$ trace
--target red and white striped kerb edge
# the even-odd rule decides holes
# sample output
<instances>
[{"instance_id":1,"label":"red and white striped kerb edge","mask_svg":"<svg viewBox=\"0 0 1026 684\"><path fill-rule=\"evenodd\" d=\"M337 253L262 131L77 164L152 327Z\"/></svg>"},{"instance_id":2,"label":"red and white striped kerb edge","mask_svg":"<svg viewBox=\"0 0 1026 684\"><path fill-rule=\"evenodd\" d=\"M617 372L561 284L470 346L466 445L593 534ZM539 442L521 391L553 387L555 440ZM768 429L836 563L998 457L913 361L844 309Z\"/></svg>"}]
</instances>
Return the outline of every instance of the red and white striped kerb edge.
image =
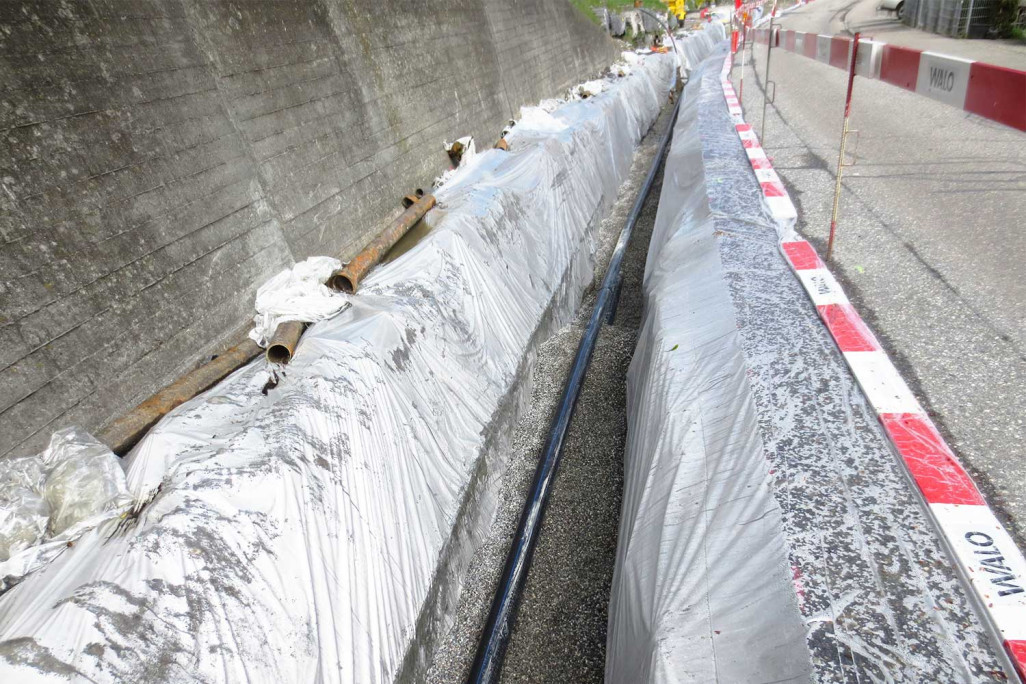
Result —
<instances>
[{"instance_id":1,"label":"red and white striped kerb edge","mask_svg":"<svg viewBox=\"0 0 1026 684\"><path fill-rule=\"evenodd\" d=\"M782 221L797 219L797 212L779 177L773 168L755 133L749 124L745 123L740 103L729 79L730 63L728 58L721 73L721 83L728 108L747 155L762 189L764 198L774 218Z\"/></svg>"},{"instance_id":2,"label":"red and white striped kerb edge","mask_svg":"<svg viewBox=\"0 0 1026 684\"><path fill-rule=\"evenodd\" d=\"M985 499L914 396L868 326L862 320L835 279L807 240L782 241L782 250L827 327L922 496L939 530L945 537L961 569L1000 636L1021 680L1026 681L1026 559L988 506ZM720 76L730 113L772 214L777 218L796 218L796 211L751 128L746 123L729 80L730 59L728 55Z\"/></svg>"},{"instance_id":3,"label":"red and white striped kerb edge","mask_svg":"<svg viewBox=\"0 0 1026 684\"><path fill-rule=\"evenodd\" d=\"M856 73L865 77L877 79L1014 128L1026 131L1026 72L981 62L862 39L860 43ZM844 70L848 68L853 39L843 36L831 36L775 29L771 37L769 29L755 29L754 37L755 42L777 46Z\"/></svg>"}]
</instances>

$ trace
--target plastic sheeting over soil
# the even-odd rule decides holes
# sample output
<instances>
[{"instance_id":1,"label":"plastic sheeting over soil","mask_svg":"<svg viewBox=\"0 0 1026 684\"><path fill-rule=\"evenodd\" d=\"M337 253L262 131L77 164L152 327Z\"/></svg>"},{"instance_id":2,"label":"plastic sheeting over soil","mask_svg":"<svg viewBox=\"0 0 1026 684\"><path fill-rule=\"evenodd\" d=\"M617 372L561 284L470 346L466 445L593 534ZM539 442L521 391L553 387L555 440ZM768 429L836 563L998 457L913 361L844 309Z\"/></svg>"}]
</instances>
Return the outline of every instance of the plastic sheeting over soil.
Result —
<instances>
[{"instance_id":1,"label":"plastic sheeting over soil","mask_svg":"<svg viewBox=\"0 0 1026 684\"><path fill-rule=\"evenodd\" d=\"M618 555L610 607L606 681L731 682L788 681L807 676L811 668L796 598L791 588L780 510L771 491L762 442L716 242L713 217L706 194L702 142L698 135L699 83L687 87L667 159L656 224L646 265L644 321L628 378L628 441Z\"/></svg>"},{"instance_id":2,"label":"plastic sheeting over soil","mask_svg":"<svg viewBox=\"0 0 1026 684\"><path fill-rule=\"evenodd\" d=\"M141 505L135 516L105 522L0 598L0 681L65 681L68 677L100 681L335 681L380 682L420 678L436 634L447 620L466 566L492 513L493 489L508 452L509 433L527 389L523 380L537 343L572 314L592 276L594 231L631 163L633 148L658 114L674 77L673 57L653 54L634 66L629 76L609 81L598 95L549 111L530 109L507 137L511 152L490 150L473 157L436 194L439 206L427 216L434 229L405 255L375 270L340 315L311 325L284 375L272 376L264 362L252 364L167 416L132 452L128 466L128 488Z\"/></svg>"},{"instance_id":3,"label":"plastic sheeting over soil","mask_svg":"<svg viewBox=\"0 0 1026 684\"><path fill-rule=\"evenodd\" d=\"M778 250L778 226L762 203L762 194L727 112L718 81L722 53L697 68L688 89L665 172L663 195L646 271L646 319L629 378L629 433L619 554L610 609L607 681L959 681L1007 681L992 645L878 423L813 308Z\"/></svg>"},{"instance_id":4,"label":"plastic sheeting over soil","mask_svg":"<svg viewBox=\"0 0 1026 684\"><path fill-rule=\"evenodd\" d=\"M715 46L726 39L726 29L723 23L717 21L703 24L702 30L676 37L674 41L664 41L669 43L668 47L673 46L678 55L681 66L685 73L691 73L710 53Z\"/></svg>"}]
</instances>

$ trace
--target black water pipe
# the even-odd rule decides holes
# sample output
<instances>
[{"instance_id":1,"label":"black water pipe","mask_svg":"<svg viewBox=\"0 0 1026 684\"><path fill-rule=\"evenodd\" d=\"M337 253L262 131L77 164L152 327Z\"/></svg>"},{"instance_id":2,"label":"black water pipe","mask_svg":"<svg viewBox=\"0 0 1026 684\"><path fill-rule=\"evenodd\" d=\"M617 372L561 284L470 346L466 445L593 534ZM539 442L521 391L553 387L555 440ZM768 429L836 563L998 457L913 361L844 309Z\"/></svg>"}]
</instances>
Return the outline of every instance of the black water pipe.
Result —
<instances>
[{"instance_id":1,"label":"black water pipe","mask_svg":"<svg viewBox=\"0 0 1026 684\"><path fill-rule=\"evenodd\" d=\"M621 284L620 264L623 258L622 245L624 249L633 227L640 215L644 202L650 191L672 132L672 128L677 116L681 99L684 95L681 89L674 109L669 126L661 141L659 150L646 178L640 193L633 206L622 231L605 277L603 284L603 290L609 285L610 293L609 301L606 305L606 321L609 325L614 322L620 294ZM596 309L600 306L597 301Z\"/></svg>"},{"instance_id":2,"label":"black water pipe","mask_svg":"<svg viewBox=\"0 0 1026 684\"><path fill-rule=\"evenodd\" d=\"M619 274L631 233L651 188L671 136L680 105L679 96L649 172L622 230L613 253L586 330L579 344L570 375L566 384L526 502L521 514L517 528L477 651L468 682L475 684L498 681L504 657L516 618L523 589L536 545L552 484L560 462L564 440L606 311L610 306L614 310L619 281Z\"/></svg>"}]
</instances>

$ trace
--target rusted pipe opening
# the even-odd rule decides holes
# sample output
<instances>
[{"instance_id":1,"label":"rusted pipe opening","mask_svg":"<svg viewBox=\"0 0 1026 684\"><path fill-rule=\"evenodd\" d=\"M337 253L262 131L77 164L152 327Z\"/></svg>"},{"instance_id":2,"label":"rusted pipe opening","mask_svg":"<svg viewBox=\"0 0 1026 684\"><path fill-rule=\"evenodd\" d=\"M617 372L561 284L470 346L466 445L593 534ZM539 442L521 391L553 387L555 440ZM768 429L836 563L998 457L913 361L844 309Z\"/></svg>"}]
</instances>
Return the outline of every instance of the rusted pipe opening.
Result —
<instances>
[{"instance_id":1,"label":"rusted pipe opening","mask_svg":"<svg viewBox=\"0 0 1026 684\"><path fill-rule=\"evenodd\" d=\"M329 280L328 285L331 289L349 294L355 293L355 286L351 279L340 270L333 274Z\"/></svg>"},{"instance_id":2,"label":"rusted pipe opening","mask_svg":"<svg viewBox=\"0 0 1026 684\"><path fill-rule=\"evenodd\" d=\"M266 351L266 357L269 362L277 364L287 364L291 359L292 353L285 345L277 344L270 344Z\"/></svg>"},{"instance_id":3,"label":"rusted pipe opening","mask_svg":"<svg viewBox=\"0 0 1026 684\"><path fill-rule=\"evenodd\" d=\"M278 325L268 344L265 354L268 361L277 364L285 364L290 363L306 324L296 321L289 321Z\"/></svg>"},{"instance_id":4,"label":"rusted pipe opening","mask_svg":"<svg viewBox=\"0 0 1026 684\"><path fill-rule=\"evenodd\" d=\"M402 198L402 203L403 207L408 209L410 207L418 201L424 196L424 191L418 187L412 194L407 195Z\"/></svg>"}]
</instances>

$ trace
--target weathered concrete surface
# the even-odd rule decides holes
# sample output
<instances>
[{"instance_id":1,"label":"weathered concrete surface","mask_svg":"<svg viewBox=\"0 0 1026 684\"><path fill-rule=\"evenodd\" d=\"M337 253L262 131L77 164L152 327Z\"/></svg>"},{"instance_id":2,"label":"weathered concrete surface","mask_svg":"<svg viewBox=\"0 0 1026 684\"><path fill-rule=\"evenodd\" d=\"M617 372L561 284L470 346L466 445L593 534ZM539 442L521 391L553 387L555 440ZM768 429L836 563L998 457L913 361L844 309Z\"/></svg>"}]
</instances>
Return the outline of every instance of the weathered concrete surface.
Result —
<instances>
[{"instance_id":1,"label":"weathered concrete surface","mask_svg":"<svg viewBox=\"0 0 1026 684\"><path fill-rule=\"evenodd\" d=\"M468 134L490 143L520 107L554 95L608 65L618 53L615 44L566 1L448 0L441 2L378 0L283 0L243 3L196 0L103 0L0 3L0 355L0 455L36 451L55 429L74 423L94 431L236 338L248 324L255 287L283 266L314 254L351 255L399 209L400 196L428 182L447 165L442 140Z\"/></svg>"}]
</instances>

